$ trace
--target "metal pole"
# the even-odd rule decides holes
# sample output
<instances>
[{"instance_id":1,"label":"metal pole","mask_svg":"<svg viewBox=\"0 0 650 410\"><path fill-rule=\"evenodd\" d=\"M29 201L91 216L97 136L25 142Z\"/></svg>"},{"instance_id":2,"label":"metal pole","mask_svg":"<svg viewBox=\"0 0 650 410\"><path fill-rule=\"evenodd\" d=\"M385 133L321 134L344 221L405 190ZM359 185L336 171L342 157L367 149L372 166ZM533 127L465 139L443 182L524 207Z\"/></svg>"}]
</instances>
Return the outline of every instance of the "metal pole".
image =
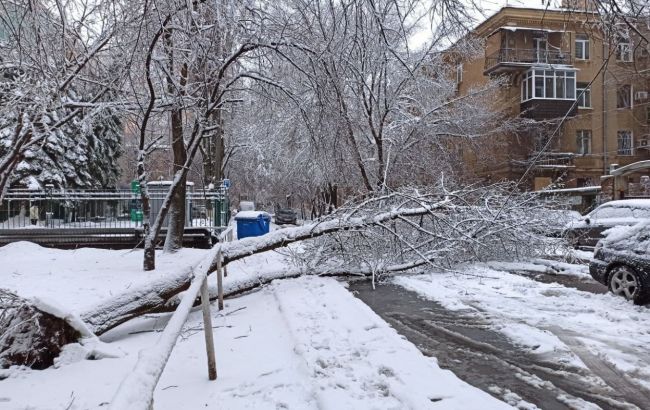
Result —
<instances>
[{"instance_id":1,"label":"metal pole","mask_svg":"<svg viewBox=\"0 0 650 410\"><path fill-rule=\"evenodd\" d=\"M233 233L232 229L228 228L226 232L225 238L225 242L230 242L232 241ZM226 277L228 276L227 270L227 266L224 266L223 269L223 276Z\"/></svg>"},{"instance_id":2,"label":"metal pole","mask_svg":"<svg viewBox=\"0 0 650 410\"><path fill-rule=\"evenodd\" d=\"M203 281L201 287L201 298L205 337L209 380L215 380L217 377L216 362L214 344L214 338L212 326L210 307L209 295L207 281L207 276Z\"/></svg>"},{"instance_id":3,"label":"metal pole","mask_svg":"<svg viewBox=\"0 0 650 410\"><path fill-rule=\"evenodd\" d=\"M222 258L221 249L220 247L216 254L217 262L217 277L218 299L218 307L219 311L223 310L224 306L223 297L223 279Z\"/></svg>"}]
</instances>

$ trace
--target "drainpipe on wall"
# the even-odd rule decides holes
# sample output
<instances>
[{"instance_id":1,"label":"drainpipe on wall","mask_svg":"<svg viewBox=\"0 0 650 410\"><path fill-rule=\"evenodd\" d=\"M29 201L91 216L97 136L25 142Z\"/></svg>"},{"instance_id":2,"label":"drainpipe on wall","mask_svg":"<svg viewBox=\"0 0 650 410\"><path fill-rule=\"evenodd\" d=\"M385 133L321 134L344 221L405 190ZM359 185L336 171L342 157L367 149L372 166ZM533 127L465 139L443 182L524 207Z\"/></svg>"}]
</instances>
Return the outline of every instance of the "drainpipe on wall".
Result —
<instances>
[{"instance_id":1,"label":"drainpipe on wall","mask_svg":"<svg viewBox=\"0 0 650 410\"><path fill-rule=\"evenodd\" d=\"M606 80L606 76L608 69L608 62L607 65L603 71L602 76L602 135L603 157L603 175L608 175L608 163L607 140L607 134L608 132L607 127L608 123L607 118L608 113L607 108L607 95ZM606 55L610 55L606 51L606 43L603 37L602 50L602 58L604 59Z\"/></svg>"}]
</instances>

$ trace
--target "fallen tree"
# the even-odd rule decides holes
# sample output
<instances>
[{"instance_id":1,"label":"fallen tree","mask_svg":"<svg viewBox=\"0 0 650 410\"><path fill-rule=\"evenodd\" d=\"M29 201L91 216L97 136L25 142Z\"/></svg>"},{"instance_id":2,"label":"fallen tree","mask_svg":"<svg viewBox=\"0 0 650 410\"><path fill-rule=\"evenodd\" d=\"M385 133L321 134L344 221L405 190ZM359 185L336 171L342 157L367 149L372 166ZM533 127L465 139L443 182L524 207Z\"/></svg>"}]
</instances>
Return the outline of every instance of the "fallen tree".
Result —
<instances>
[{"instance_id":1,"label":"fallen tree","mask_svg":"<svg viewBox=\"0 0 650 410\"><path fill-rule=\"evenodd\" d=\"M495 185L488 187L466 187L448 191L442 183L425 192L412 189L364 198L350 203L326 218L304 226L280 229L260 237L246 238L235 242L218 244L198 265L185 268L174 274L159 278L104 301L80 314L81 319L93 334L100 335L127 321L147 313L153 313L173 310L178 305L178 295L188 288L196 272L207 270L209 274L216 269L220 258L223 267L251 255L286 247L290 244L300 242L302 246L291 248L290 259L293 263L286 270L269 273L256 277L229 277L224 290L225 296L233 296L259 287L273 280L309 274L337 276L368 276L374 278L384 273L410 272L437 269L450 269L459 263L482 260L493 257L503 260L534 256L536 252L543 252L545 247L558 243L558 239L550 240L541 234L551 228L552 224L563 225L533 194L513 193L509 185Z\"/></svg>"},{"instance_id":2,"label":"fallen tree","mask_svg":"<svg viewBox=\"0 0 650 410\"><path fill-rule=\"evenodd\" d=\"M295 268L249 283L233 282L225 292L226 296L248 291L271 280L303 274L375 276L387 272L402 272L426 265L438 268L448 269L459 263L485 259L495 255L502 259L515 259L530 255L548 246L557 244L557 240L549 240L539 233L549 231L552 224L563 225L534 194L511 193L511 186L502 184L485 187L469 187L448 191L441 183L433 192L403 191L368 198L354 202L322 220L304 226L280 229L263 236L247 238L231 243L223 243L213 249L202 263L209 262L209 272L216 270L218 249L222 256L222 267L251 255L285 247L291 243L302 242L304 251L293 256ZM193 276L193 268L187 268L178 273L157 280L101 303L83 313L81 317L98 335L142 314L169 310L173 296L187 289Z\"/></svg>"},{"instance_id":3,"label":"fallen tree","mask_svg":"<svg viewBox=\"0 0 650 410\"><path fill-rule=\"evenodd\" d=\"M343 230L360 229L369 225L388 221L401 217L424 215L451 205L449 199L443 199L417 208L396 209L376 215L368 215L361 217L338 218L299 227L280 229L263 236L246 238L235 242L221 244L214 248L206 258L210 264L210 273L217 269L217 254L220 247L223 266L251 255L277 249L296 242L315 238L324 235ZM147 284L99 304L81 315L82 319L99 335L141 314L167 310L166 302L173 296L187 289L193 276L193 269L186 269L176 274L168 276ZM234 289L231 293L239 293L249 289L247 285L240 289ZM295 272L280 276L294 276Z\"/></svg>"}]
</instances>

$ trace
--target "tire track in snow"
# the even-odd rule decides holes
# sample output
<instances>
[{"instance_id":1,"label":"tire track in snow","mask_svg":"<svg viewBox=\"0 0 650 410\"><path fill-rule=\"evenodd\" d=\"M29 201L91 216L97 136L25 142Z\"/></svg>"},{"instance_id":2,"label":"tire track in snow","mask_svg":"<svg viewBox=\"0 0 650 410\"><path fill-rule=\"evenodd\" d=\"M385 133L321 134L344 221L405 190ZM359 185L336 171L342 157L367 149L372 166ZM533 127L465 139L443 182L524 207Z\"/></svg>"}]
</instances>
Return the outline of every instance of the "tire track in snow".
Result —
<instances>
[{"instance_id":1,"label":"tire track in snow","mask_svg":"<svg viewBox=\"0 0 650 410\"><path fill-rule=\"evenodd\" d=\"M363 300L424 352L437 358L442 367L448 368L470 383L505 400L512 393L530 403L534 403L544 409L571 409L575 408L632 409L645 408L631 403L613 387L608 386L601 378L582 369L564 364L549 363L520 349L502 335L491 329L489 323L480 318L480 310L470 313L446 310L435 302L423 299L415 293L394 285L382 285L374 291L364 290L363 284L354 284L350 288ZM527 408L525 403L521 403L520 408ZM516 406L516 401L507 401Z\"/></svg>"}]
</instances>

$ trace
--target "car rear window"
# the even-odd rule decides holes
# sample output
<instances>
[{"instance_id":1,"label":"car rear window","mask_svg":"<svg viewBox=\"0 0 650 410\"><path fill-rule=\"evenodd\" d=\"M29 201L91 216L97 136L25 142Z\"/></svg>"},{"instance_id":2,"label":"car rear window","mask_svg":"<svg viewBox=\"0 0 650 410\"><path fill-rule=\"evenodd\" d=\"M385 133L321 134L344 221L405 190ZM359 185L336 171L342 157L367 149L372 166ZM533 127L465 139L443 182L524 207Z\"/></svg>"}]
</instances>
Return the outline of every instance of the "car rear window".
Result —
<instances>
[{"instance_id":1,"label":"car rear window","mask_svg":"<svg viewBox=\"0 0 650 410\"><path fill-rule=\"evenodd\" d=\"M631 208L623 207L606 207L599 209L595 210L590 216L591 218L596 219L622 218L630 218L635 217Z\"/></svg>"}]
</instances>

